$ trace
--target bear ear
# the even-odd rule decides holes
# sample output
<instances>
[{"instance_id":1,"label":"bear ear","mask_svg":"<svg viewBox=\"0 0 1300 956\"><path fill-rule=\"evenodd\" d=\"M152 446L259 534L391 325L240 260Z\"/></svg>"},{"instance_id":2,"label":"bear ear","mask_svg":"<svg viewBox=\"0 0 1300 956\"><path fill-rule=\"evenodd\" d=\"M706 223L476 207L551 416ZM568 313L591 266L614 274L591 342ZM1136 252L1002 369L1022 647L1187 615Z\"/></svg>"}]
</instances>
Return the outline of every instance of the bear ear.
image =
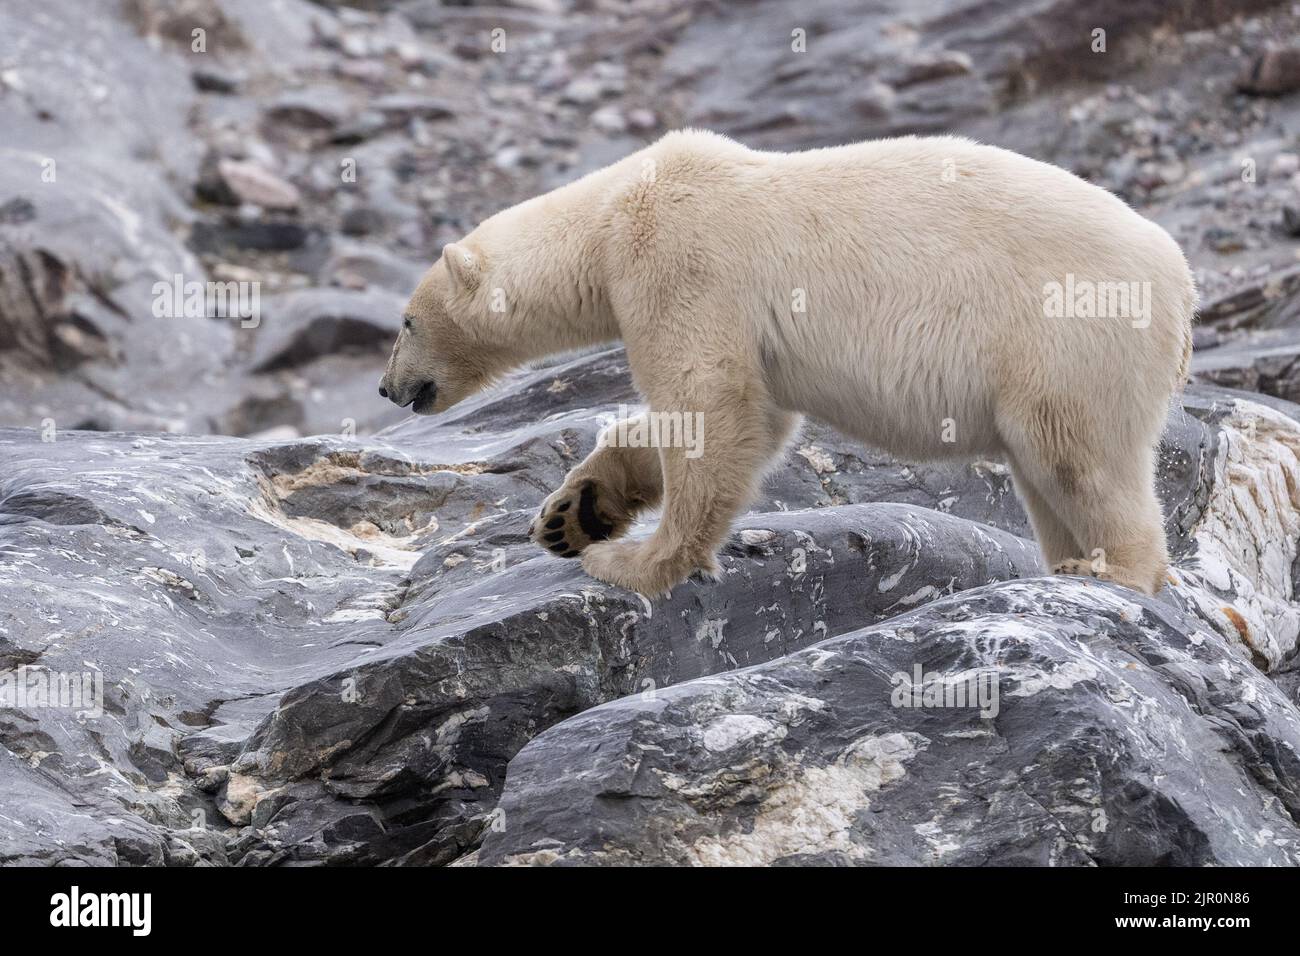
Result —
<instances>
[{"instance_id":1,"label":"bear ear","mask_svg":"<svg viewBox=\"0 0 1300 956\"><path fill-rule=\"evenodd\" d=\"M479 285L482 269L480 258L465 246L455 243L451 243L444 247L442 257L447 270L455 285L466 291L472 291Z\"/></svg>"}]
</instances>

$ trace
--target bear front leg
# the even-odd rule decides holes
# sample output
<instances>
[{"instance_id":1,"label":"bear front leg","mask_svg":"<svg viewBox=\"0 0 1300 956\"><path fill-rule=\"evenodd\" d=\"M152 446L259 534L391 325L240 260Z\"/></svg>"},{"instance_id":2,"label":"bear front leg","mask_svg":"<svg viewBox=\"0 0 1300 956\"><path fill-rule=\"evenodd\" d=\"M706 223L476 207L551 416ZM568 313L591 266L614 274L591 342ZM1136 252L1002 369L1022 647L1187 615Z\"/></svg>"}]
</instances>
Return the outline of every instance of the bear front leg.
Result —
<instances>
[{"instance_id":1,"label":"bear front leg","mask_svg":"<svg viewBox=\"0 0 1300 956\"><path fill-rule=\"evenodd\" d=\"M612 427L605 431L589 456L569 472L561 486L544 501L537 517L529 527L529 535L537 544L564 558L578 557L591 543L622 535L640 511L656 506L662 498L663 484L658 448L616 446ZM644 415L628 420L625 426L630 435L645 420Z\"/></svg>"},{"instance_id":2,"label":"bear front leg","mask_svg":"<svg viewBox=\"0 0 1300 956\"><path fill-rule=\"evenodd\" d=\"M696 570L715 581L719 572L716 555L736 514L747 504L756 490L765 465L779 452L799 420L797 416L777 411L766 411L741 401L717 401L705 416L705 429L699 457L689 457L685 448L669 447L659 449L664 481L664 512L655 533L643 541L601 542L588 547L582 557L583 568L593 577L653 597L667 594Z\"/></svg>"}]
</instances>

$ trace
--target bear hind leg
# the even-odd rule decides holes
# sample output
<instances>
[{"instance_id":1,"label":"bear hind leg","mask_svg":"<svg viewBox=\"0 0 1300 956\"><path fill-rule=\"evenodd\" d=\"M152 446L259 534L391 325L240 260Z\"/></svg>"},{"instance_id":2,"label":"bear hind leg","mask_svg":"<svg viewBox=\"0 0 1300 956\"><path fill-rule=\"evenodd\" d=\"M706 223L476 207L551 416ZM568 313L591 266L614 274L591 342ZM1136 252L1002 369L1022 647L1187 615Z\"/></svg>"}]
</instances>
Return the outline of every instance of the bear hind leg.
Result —
<instances>
[{"instance_id":1,"label":"bear hind leg","mask_svg":"<svg viewBox=\"0 0 1300 956\"><path fill-rule=\"evenodd\" d=\"M1028 514L1035 538L1044 556L1048 568L1052 569L1068 561L1081 558L1085 553L1070 529L1055 512L1047 498L1040 494L1025 474L1023 469L1012 460L1011 469L1017 494Z\"/></svg>"},{"instance_id":2,"label":"bear hind leg","mask_svg":"<svg viewBox=\"0 0 1300 956\"><path fill-rule=\"evenodd\" d=\"M1161 509L1154 490L1154 451L1144 440L1126 440L1116 431L1104 436L1084 427L1077 418L1066 428L1058 422L1035 422L1040 428L1007 436L1018 484L1032 489L1025 499L1038 535L1041 521L1044 529L1040 542L1054 574L1086 575L1116 582L1148 595L1159 591L1167 578L1168 558ZM1074 555L1061 557L1066 549L1061 529L1068 529L1076 544ZM1048 511L1055 520L1043 519Z\"/></svg>"}]
</instances>

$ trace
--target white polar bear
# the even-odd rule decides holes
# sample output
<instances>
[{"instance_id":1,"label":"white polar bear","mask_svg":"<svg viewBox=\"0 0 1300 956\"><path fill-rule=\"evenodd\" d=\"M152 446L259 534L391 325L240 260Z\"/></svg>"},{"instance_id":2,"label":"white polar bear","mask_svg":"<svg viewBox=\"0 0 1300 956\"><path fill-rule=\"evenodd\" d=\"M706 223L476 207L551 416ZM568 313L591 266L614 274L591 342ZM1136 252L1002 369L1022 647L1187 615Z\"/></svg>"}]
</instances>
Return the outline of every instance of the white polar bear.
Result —
<instances>
[{"instance_id":1,"label":"white polar bear","mask_svg":"<svg viewBox=\"0 0 1300 956\"><path fill-rule=\"evenodd\" d=\"M1187 375L1196 292L1185 258L1170 236L1107 192L1051 165L955 137L899 138L790 154L755 151L710 132L680 131L600 171L490 217L460 242L449 245L416 289L379 391L420 414L442 411L511 369L543 355L623 339L634 380L653 413L704 413L700 447L628 447L604 440L545 502L531 535L564 558L578 556L591 576L650 595L662 594L695 570L716 574L716 550L805 414L905 459L1000 456L1007 460L1049 565L1059 573L1093 574L1151 594L1163 586L1167 563L1161 511L1153 489L1154 449L1171 400ZM615 541L638 511L663 502L662 519L649 539Z\"/></svg>"}]
</instances>

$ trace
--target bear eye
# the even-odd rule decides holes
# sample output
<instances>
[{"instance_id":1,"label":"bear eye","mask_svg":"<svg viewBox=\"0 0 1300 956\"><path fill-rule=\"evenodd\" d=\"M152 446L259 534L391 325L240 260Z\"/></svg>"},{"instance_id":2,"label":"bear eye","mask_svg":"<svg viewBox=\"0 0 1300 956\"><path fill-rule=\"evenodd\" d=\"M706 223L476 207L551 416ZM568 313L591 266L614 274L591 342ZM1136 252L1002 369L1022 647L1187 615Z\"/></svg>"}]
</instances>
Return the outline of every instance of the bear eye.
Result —
<instances>
[{"instance_id":1,"label":"bear eye","mask_svg":"<svg viewBox=\"0 0 1300 956\"><path fill-rule=\"evenodd\" d=\"M409 316L403 316L403 324L404 328L409 329L413 328L412 322Z\"/></svg>"}]
</instances>

